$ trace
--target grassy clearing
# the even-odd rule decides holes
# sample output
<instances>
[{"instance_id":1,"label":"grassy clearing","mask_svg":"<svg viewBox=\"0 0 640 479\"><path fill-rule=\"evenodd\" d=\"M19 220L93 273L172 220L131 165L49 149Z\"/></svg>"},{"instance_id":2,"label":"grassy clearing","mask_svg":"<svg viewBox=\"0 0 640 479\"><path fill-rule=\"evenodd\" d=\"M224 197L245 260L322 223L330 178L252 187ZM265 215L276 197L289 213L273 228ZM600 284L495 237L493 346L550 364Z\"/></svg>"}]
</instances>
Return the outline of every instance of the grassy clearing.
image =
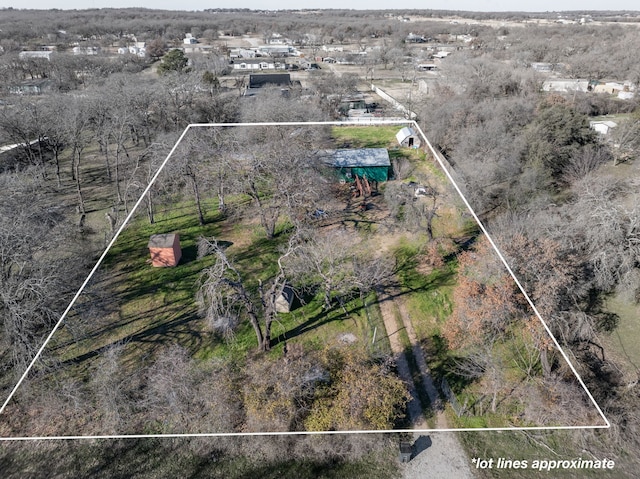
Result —
<instances>
[{"instance_id":1,"label":"grassy clearing","mask_svg":"<svg viewBox=\"0 0 640 479\"><path fill-rule=\"evenodd\" d=\"M142 357L152 357L157 348L166 344L179 344L185 347L197 358L204 360L214 357L231 357L240 363L258 346L253 329L247 321L241 323L231 341L225 341L210 332L198 315L194 298L202 271L213 264L214 256L197 259L197 240L199 236L214 237L229 244L225 253L241 273L251 294L257 296L259 280L266 281L275 274L281 247L288 239L286 225L280 225L276 238L269 240L257 223L248 220L229 222L219 214L213 202L205 202L206 223L203 227L197 223L194 205L190 202L184 202L156 214L156 222L152 225L144 218L138 217L123 231L106 258L103 272L95 285L95 289L113 291L108 312L104 311L96 322L84 326L85 338L78 341L74 340L73 327L57 335L53 347L61 361L80 363L99 355L103 348L112 344L127 343L127 358L133 364ZM346 302L344 307L325 311L322 294L309 298L290 313L280 315L272 327L273 347L270 356L281 356L285 342L302 343L306 349L317 350L339 341L346 335L353 335L358 342L366 343L372 353L389 353L390 348L379 309L375 304L375 298L372 294L364 300L354 298ZM179 232L183 254L179 265L174 268L155 268L151 266L147 244L150 234ZM69 323L82 321L81 315L69 315ZM375 331L377 340L372 345Z\"/></svg>"},{"instance_id":2,"label":"grassy clearing","mask_svg":"<svg viewBox=\"0 0 640 479\"><path fill-rule=\"evenodd\" d=\"M390 125L388 126L365 127L361 126L340 126L332 128L332 136L338 148L394 148L398 146L395 136L397 132L401 129L402 125Z\"/></svg>"},{"instance_id":3,"label":"grassy clearing","mask_svg":"<svg viewBox=\"0 0 640 479\"><path fill-rule=\"evenodd\" d=\"M201 271L212 264L214 258L208 257L197 260L196 240L200 236L218 236L221 218L213 208L208 208L207 223L201 227L193 215L189 204L182 204L171 210L157 215L155 224L150 224L141 218L134 220L122 233L107 256L101 270L89 287L89 295L80 298L80 303L91 303L93 297L107 291L112 294L99 317L87 318L85 313L80 314L77 309L69 315L69 330L78 327L84 330L86 338L76 342L63 331L54 338L57 345L64 345L61 356L62 361L77 360L94 356L103 347L120 342L137 343L132 354L140 355L140 347L147 352L166 342L177 343L196 351L207 335L197 317L193 299ZM179 265L174 268L155 268L151 266L147 244L150 234L179 232L183 254Z\"/></svg>"},{"instance_id":4,"label":"grassy clearing","mask_svg":"<svg viewBox=\"0 0 640 479\"><path fill-rule=\"evenodd\" d=\"M456 283L456 274L457 264L455 256L448 260L442 268L433 269L430 274L426 275L418 271L418 267L421 260L423 241L419 239L411 241L405 238L401 240L395 254L400 266L399 278L405 293L407 309L413 320L413 324L419 339L423 339L439 331L439 326L452 313L452 302L451 295Z\"/></svg>"},{"instance_id":5,"label":"grassy clearing","mask_svg":"<svg viewBox=\"0 0 640 479\"><path fill-rule=\"evenodd\" d=\"M608 311L616 314L619 319L616 328L605 338L611 347L611 352L615 355L615 359L628 374L635 374L640 364L640 331L638 327L640 315L640 307L625 300L619 297L615 296L607 299L605 307Z\"/></svg>"},{"instance_id":6,"label":"grassy clearing","mask_svg":"<svg viewBox=\"0 0 640 479\"><path fill-rule=\"evenodd\" d=\"M505 468L479 469L475 471L481 479L536 479L542 477L549 477L567 479L585 479L589 478L616 479L622 477L631 477L621 471L613 470L581 469L566 470L556 469L550 472L536 470L532 468L534 461L549 460L574 460L580 458L587 460L595 459L587 452L570 446L577 443L574 433L566 431L506 431L490 432L463 432L459 437L470 457L493 458L495 463L499 457L508 459L526 461L528 466L526 469ZM486 451L491 451L489 456Z\"/></svg>"},{"instance_id":7,"label":"grassy clearing","mask_svg":"<svg viewBox=\"0 0 640 479\"><path fill-rule=\"evenodd\" d=\"M181 203L158 213L154 225L140 216L127 226L110 251L103 265L104 270L92 289L113 291L113 297L109 298L109 311L104 311L101 318L89 326L90 332L85 339L76 342L68 335L61 334L56 338L58 345L64 345L62 361L79 360L96 355L101 348L118 342L135 343L136 347L130 349L132 358L155 351L157 346L169 343L181 345L200 357L209 357L211 348L224 348L239 356L256 347L256 340L252 329L246 323L240 326L233 345L226 345L209 332L198 315L194 298L202 271L213 264L215 258L211 256L197 259L197 240L200 236L214 237L229 244L227 254L248 278L248 287L255 290L259 279L267 279L275 271L279 245L287 238L283 235L272 241L268 240L256 225L243 223L230 224L219 214L212 200L204 204L206 222L202 227L197 221L193 202ZM182 258L178 266L173 268L155 268L151 266L147 244L150 234L176 232L180 234ZM74 322L73 313L68 320Z\"/></svg>"},{"instance_id":8,"label":"grassy clearing","mask_svg":"<svg viewBox=\"0 0 640 479\"><path fill-rule=\"evenodd\" d=\"M277 267L276 259L287 234L281 234L274 240L267 240L257 221L245 220L228 222L218 213L214 199L202 202L207 224L198 225L193 202L187 201L171 204L155 214L155 224L149 224L141 213L126 227L110 251L93 286L96 290L113 292L109 307L91 324L68 328L57 336L53 345L62 361L80 362L96 355L106 346L121 342L137 344L131 354L150 353L158 346L168 342L180 344L202 359L230 354L239 358L255 347L256 342L252 328L246 322L237 329L233 342L225 343L209 332L198 317L194 297L201 271L213 263L213 257L197 258L196 240L199 236L212 237L231 243L226 252L244 277L249 290L256 294L258 281L270 279ZM284 340L299 341L312 348L334 341L343 333L352 333L360 340L373 341L373 331L383 329L380 314L375 305L365 309L358 299L348 302L344 311L336 309L325 313L320 298L309 298L307 304L288 314L282 314L273 328L272 337L276 338L273 354L280 354ZM174 268L154 268L150 266L147 245L150 234L179 232L183 254L180 264ZM394 144L397 126L378 128L354 128L340 129L342 142L349 138L361 146L389 146ZM382 339L384 334L379 333L376 348L389 351ZM68 323L82 319L72 313ZM76 336L87 336L77 342ZM376 303L369 297L369 304Z\"/></svg>"},{"instance_id":9,"label":"grassy clearing","mask_svg":"<svg viewBox=\"0 0 640 479\"><path fill-rule=\"evenodd\" d=\"M383 334L384 328L381 316L372 296L368 297L365 302L369 306L365 308L360 298L355 298L345 303L345 311L338 307L328 311L324 310L324 300L321 294L309 299L307 303L296 307L289 313L281 313L272 327L272 348L269 355L273 357L282 357L284 343L292 344L299 343L303 345L305 350L321 350L328 345L337 344L348 335L353 335L358 343L365 343L372 353L389 353L390 349L387 337ZM236 359L241 361L247 353L256 347L255 333L248 323L244 322L240 325L232 342L215 341L203 346L197 353L197 357L204 359L212 357L227 357L231 355ZM376 332L375 344L372 344L374 332Z\"/></svg>"}]
</instances>

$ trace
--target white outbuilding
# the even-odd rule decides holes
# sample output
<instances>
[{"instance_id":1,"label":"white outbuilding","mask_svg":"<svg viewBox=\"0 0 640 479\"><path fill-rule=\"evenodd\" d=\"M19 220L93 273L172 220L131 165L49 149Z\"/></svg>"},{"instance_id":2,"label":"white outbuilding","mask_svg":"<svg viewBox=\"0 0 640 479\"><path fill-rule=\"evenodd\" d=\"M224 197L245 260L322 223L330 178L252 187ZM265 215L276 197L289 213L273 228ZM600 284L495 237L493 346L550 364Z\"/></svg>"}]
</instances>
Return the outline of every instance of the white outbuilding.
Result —
<instances>
[{"instance_id":1,"label":"white outbuilding","mask_svg":"<svg viewBox=\"0 0 640 479\"><path fill-rule=\"evenodd\" d=\"M396 134L396 138L399 144L403 147L416 148L420 147L421 143L420 137L416 133L412 128L408 127L404 127Z\"/></svg>"},{"instance_id":2,"label":"white outbuilding","mask_svg":"<svg viewBox=\"0 0 640 479\"><path fill-rule=\"evenodd\" d=\"M608 120L602 121L590 121L590 128L602 135L608 135L612 129L618 126L616 122Z\"/></svg>"}]
</instances>

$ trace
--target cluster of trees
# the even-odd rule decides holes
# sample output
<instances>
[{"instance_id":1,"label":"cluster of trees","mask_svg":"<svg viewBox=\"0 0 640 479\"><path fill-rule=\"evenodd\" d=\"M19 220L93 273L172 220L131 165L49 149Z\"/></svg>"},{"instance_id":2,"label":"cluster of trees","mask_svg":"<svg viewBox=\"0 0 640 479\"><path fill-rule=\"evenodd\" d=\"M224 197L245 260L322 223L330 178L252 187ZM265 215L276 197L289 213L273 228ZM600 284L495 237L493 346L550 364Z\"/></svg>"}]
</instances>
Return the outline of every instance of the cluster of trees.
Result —
<instances>
[{"instance_id":1,"label":"cluster of trees","mask_svg":"<svg viewBox=\"0 0 640 479\"><path fill-rule=\"evenodd\" d=\"M559 26L508 32L509 49L481 49L473 53L451 55L442 66L443 76L433 96L424 102L422 117L431 119L424 125L428 137L444 153L462 179L467 198L478 213L554 335L574 359L591 392L620 429L602 437L608 451L618 450L622 436L635 443L638 439L634 431L637 420L628 410L633 401L625 388L635 389L635 383L624 383L602 339L615 328L617 318L602 305L609 295L618 294L637 305L639 290L638 208L630 179L621 178L615 167L625 161L626 170L637 174L635 145L639 137L637 103L590 94L540 94L540 80L529 68L508 68L518 62L544 61L564 63L570 75L600 78L607 75L637 81L637 69L618 41L634 36L635 31L614 28L601 33L609 38L606 55L602 50L604 43L595 44L581 37L597 27L573 28L570 41L548 41ZM494 341L506 332L513 335L513 322L533 326L521 329L538 347L521 356L533 361L547 386L561 397L581 397L574 385L564 381L561 366L544 340L546 334L521 310L494 310L507 304L513 292L500 277L482 277L492 272L486 263L469 255L481 255L482 245L461 257L460 281L456 293L456 309L445 331L450 344L469 347L473 352L462 370L483 380L488 394L494 397L501 384L499 358L492 354ZM589 115L627 112L611 141L605 141L589 129ZM549 420L570 420L560 409ZM542 410L526 412L531 417L544 415ZM477 293L487 301L468 300ZM532 46L536 41L540 47L539 55Z\"/></svg>"},{"instance_id":2,"label":"cluster of trees","mask_svg":"<svg viewBox=\"0 0 640 479\"><path fill-rule=\"evenodd\" d=\"M62 53L54 56L50 59L42 58L20 58L17 53L0 56L0 68L3 73L4 80L1 91L5 96L12 87L19 85L24 80L45 79L51 82L45 91L55 91L66 92L86 87L90 84L102 82L111 75L117 73L134 74L143 70L148 65L145 60L133 55L123 55L116 58L108 58L97 56L75 55Z\"/></svg>"},{"instance_id":3,"label":"cluster of trees","mask_svg":"<svg viewBox=\"0 0 640 479\"><path fill-rule=\"evenodd\" d=\"M202 80L195 75L166 74L161 80L135 80L125 73L112 76L100 84L86 89L83 95L54 94L41 97L16 97L0 111L0 125L3 141L20 145L18 153L26 159L24 163L40 167L44 176L55 174L57 184L61 183L60 154L73 152L72 176L80 192L83 185L81 175L86 150L98 146L108 181L113 182L118 204L122 203L126 169L135 169L144 149L149 149L160 135L179 132L192 122L232 121L238 118L238 109L234 98L209 91L198 92ZM82 200L78 207L84 208Z\"/></svg>"},{"instance_id":4,"label":"cluster of trees","mask_svg":"<svg viewBox=\"0 0 640 479\"><path fill-rule=\"evenodd\" d=\"M284 357L276 359L262 356L250 357L240 362L231 358L206 360L194 359L186 349L178 346L164 346L154 360L145 365L139 362L132 369L126 354L126 344L118 343L105 348L90 369L90 380L62 377L47 383L49 390L45 395L36 381L26 382L15 403L8 406L9 417L0 428L3 436L94 435L127 434L177 434L296 431L392 430L403 417L409 396L405 385L397 376L390 358L373 358L361 346L328 346L317 352L295 347Z\"/></svg>"},{"instance_id":5,"label":"cluster of trees","mask_svg":"<svg viewBox=\"0 0 640 479\"><path fill-rule=\"evenodd\" d=\"M141 431L169 433L336 429L391 429L403 417L408 395L405 385L395 374L391 358L385 355L373 356L363 345L328 346L318 353L293 343L278 360L265 354L273 344L271 328L277 318L276 303L285 286L294 287L299 297L321 297L325 312L341 309L347 314L346 304L355 297L362 301L371 290L391 275L394 263L376 255L358 230L323 230L309 213L318 210L328 181L315 153L324 140L323 129L292 127L261 127L244 129L205 128L192 130L178 147L172 161L151 190L155 198L173 202L190 197L194 205L193 215L203 224L205 199L217 198L220 213L234 223L258 217L267 241L284 243L272 274L255 276L237 267L233 256L217 240L201 238L197 257L215 256L212 266L202 270L194 298L204 319L220 337L232 344L235 331L245 320L252 325L260 353L243 358L232 357L206 361L190 358L191 353L181 347L164 347L147 362L140 358L132 362L126 341L102 348L93 360L85 359L91 371L89 380L65 379L65 367L56 352L65 346L55 346L39 364L34 378L20 391L17 404L10 406L14 419L6 432L43 435L73 432L82 425L89 415L99 419L90 426L92 435ZM95 279L64 326L78 340L100 335L109 311L123 306L107 302L116 294L105 290L105 282ZM48 412L32 422L28 411L41 407ZM60 392L54 402L43 390Z\"/></svg>"},{"instance_id":6,"label":"cluster of trees","mask_svg":"<svg viewBox=\"0 0 640 479\"><path fill-rule=\"evenodd\" d=\"M65 216L63 209L51 196L51 188L35 171L32 175L3 173L0 177L3 192L0 213L2 220L0 230L1 243L0 254L0 317L2 321L2 329L0 335L0 361L2 365L1 389L9 388L15 381L18 373L26 367L73 294L87 268L86 254L91 252L93 245L85 243Z\"/></svg>"},{"instance_id":7,"label":"cluster of trees","mask_svg":"<svg viewBox=\"0 0 640 479\"><path fill-rule=\"evenodd\" d=\"M500 403L520 403L523 407L518 421L549 425L597 423L599 418L578 383L571 378L568 367L541 323L485 237L481 237L473 248L459 255L458 281L453 293L454 311L443 327L442 334L451 348L462 353L453 368L453 372L472 381L478 381L491 411L495 413ZM588 333L575 329L576 323L559 325L555 319L561 303L570 303L576 267L571 256L561 258L558 244L543 237L534 246L533 241L517 233L511 238L514 246L506 248L513 255L508 258L525 284L539 312L552 327L554 334L568 341L567 334L584 334L583 339L593 337ZM512 383L514 374L521 377L520 391L516 393ZM523 272L524 264L529 272L538 276L533 280ZM473 406L481 409L481 399ZM542 413L541 401L548 410ZM564 406L571 402L570 411Z\"/></svg>"}]
</instances>

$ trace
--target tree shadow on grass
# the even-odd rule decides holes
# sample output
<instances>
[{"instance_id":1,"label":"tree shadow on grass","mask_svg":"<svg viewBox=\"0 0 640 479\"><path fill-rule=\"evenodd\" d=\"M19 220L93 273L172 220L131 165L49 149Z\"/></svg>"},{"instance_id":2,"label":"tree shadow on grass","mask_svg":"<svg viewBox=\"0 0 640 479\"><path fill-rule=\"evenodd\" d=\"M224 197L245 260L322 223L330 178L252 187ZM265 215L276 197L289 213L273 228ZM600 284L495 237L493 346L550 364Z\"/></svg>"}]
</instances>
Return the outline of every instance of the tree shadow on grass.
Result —
<instances>
[{"instance_id":1,"label":"tree shadow on grass","mask_svg":"<svg viewBox=\"0 0 640 479\"><path fill-rule=\"evenodd\" d=\"M124 280L128 282L122 290L114 294L114 299L120 304L126 304L133 300L139 300L146 296L175 293L183 291L194 291L195 286L201 273L200 269L180 263L178 266L170 268L154 268L149 265L149 271L137 282L126 279Z\"/></svg>"},{"instance_id":2,"label":"tree shadow on grass","mask_svg":"<svg viewBox=\"0 0 640 479\"><path fill-rule=\"evenodd\" d=\"M182 255L178 266L187 264L197 260L197 245L190 245L182 248Z\"/></svg>"},{"instance_id":3,"label":"tree shadow on grass","mask_svg":"<svg viewBox=\"0 0 640 479\"><path fill-rule=\"evenodd\" d=\"M197 244L193 244L182 248L182 255L177 267L191 263L195 261L199 260L198 255L198 248ZM224 240L216 240L218 246L221 250L225 250L234 244L233 242Z\"/></svg>"},{"instance_id":4,"label":"tree shadow on grass","mask_svg":"<svg viewBox=\"0 0 640 479\"><path fill-rule=\"evenodd\" d=\"M464 360L464 356L456 356L449 350L445 339L440 334L434 334L420 341L422 347L426 354L429 365L436 387L439 387L443 379L445 379L454 393L458 394L463 391L475 381L474 379L457 374L456 370L460 361Z\"/></svg>"},{"instance_id":5,"label":"tree shadow on grass","mask_svg":"<svg viewBox=\"0 0 640 479\"><path fill-rule=\"evenodd\" d=\"M363 306L354 305L351 309L347 309L346 312L340 312L335 308L331 310L327 311L323 309L318 313L297 326L279 335L271 341L271 347L274 347L281 343L299 336L303 334L314 330L326 324L337 321L341 321L349 318L351 315L356 314L362 310Z\"/></svg>"},{"instance_id":6,"label":"tree shadow on grass","mask_svg":"<svg viewBox=\"0 0 640 479\"><path fill-rule=\"evenodd\" d=\"M140 354L148 355L155 348L165 344L181 344L185 342L185 334L193 336L196 341L201 341L201 334L197 328L183 328L187 324L200 319L196 312L189 312L180 315L169 321L154 325L150 325L142 330L117 339L108 344L93 349L73 358L63 361L60 365L77 365L99 356L103 354L106 349L117 344L123 344L136 343ZM151 349L146 348L140 349L141 344L153 345Z\"/></svg>"},{"instance_id":7,"label":"tree shadow on grass","mask_svg":"<svg viewBox=\"0 0 640 479\"><path fill-rule=\"evenodd\" d=\"M397 262L393 272L401 282L403 291L394 296L399 296L411 292L427 291L431 289L436 289L445 286L449 286L453 284L457 273L456 268L451 265L452 259L448 259L445 265L441 268L435 269L428 274L419 273L418 269L419 263L418 254L410 254L406 255L396 255ZM457 254L452 254L454 260Z\"/></svg>"}]
</instances>

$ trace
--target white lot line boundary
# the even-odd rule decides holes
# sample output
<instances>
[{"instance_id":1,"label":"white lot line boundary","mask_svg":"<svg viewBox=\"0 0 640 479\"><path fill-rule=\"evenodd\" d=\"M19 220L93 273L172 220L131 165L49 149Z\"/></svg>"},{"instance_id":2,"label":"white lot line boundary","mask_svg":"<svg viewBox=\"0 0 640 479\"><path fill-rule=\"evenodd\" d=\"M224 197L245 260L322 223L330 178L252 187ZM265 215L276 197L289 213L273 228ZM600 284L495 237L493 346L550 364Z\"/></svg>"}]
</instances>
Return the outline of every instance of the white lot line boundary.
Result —
<instances>
[{"instance_id":1,"label":"white lot line boundary","mask_svg":"<svg viewBox=\"0 0 640 479\"><path fill-rule=\"evenodd\" d=\"M344 431L306 432L223 433L151 434L93 435L46 436L32 437L0 437L0 441L70 440L89 439L160 438L242 436L269 436L327 434L376 433L425 432L488 431L547 430L561 430L609 428L610 424L578 373L542 318L532 301L516 277L485 228L455 182L438 154L415 121L377 120L370 125L403 125L410 124L419 132L446 175L458 193L521 291L558 349L601 416L607 425L584 426L526 427L432 429L415 429ZM191 128L206 127L245 127L268 126L322 126L326 125L343 126L357 126L363 123L355 124L351 122L337 121L335 122L273 122L251 123L214 123L190 124L185 129L142 193L123 223L118 229L93 268L28 366L0 408L0 417L9 403L30 372L48 344L101 264L109 251L130 220L184 137Z\"/></svg>"}]
</instances>

